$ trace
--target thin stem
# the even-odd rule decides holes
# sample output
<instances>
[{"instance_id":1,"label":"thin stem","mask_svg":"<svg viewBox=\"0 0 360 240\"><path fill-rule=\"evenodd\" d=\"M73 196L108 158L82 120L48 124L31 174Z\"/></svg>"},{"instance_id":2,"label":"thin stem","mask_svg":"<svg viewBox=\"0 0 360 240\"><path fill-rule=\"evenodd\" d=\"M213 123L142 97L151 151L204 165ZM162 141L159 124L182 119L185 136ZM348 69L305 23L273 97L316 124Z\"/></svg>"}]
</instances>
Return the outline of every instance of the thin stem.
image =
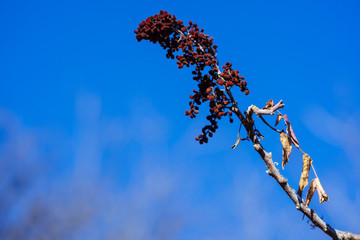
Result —
<instances>
[{"instance_id":1,"label":"thin stem","mask_svg":"<svg viewBox=\"0 0 360 240\"><path fill-rule=\"evenodd\" d=\"M260 114L259 118L269 127L273 130L279 133L283 132L273 127L268 123L267 122Z\"/></svg>"},{"instance_id":2,"label":"thin stem","mask_svg":"<svg viewBox=\"0 0 360 240\"><path fill-rule=\"evenodd\" d=\"M318 178L317 174L313 165L312 163L311 165L312 169L316 177L317 178Z\"/></svg>"}]
</instances>

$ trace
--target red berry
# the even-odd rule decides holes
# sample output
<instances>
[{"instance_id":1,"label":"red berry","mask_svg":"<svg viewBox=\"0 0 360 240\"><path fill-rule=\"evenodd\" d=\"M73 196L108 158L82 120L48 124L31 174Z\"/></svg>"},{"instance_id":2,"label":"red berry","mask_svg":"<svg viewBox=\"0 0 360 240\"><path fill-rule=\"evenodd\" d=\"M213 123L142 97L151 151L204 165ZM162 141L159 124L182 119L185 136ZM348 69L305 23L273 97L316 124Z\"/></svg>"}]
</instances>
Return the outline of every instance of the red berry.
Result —
<instances>
[{"instance_id":1,"label":"red berry","mask_svg":"<svg viewBox=\"0 0 360 240\"><path fill-rule=\"evenodd\" d=\"M211 101L215 100L213 99L215 98L211 95L208 95L207 98Z\"/></svg>"}]
</instances>

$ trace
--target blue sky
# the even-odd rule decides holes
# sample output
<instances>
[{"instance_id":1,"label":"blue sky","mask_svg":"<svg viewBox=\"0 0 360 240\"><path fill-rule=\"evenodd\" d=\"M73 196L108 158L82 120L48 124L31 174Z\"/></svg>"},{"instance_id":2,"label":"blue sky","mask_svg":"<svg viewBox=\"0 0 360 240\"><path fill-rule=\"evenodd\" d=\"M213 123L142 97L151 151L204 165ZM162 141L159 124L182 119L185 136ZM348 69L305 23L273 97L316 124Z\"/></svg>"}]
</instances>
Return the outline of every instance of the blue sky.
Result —
<instances>
[{"instance_id":1,"label":"blue sky","mask_svg":"<svg viewBox=\"0 0 360 240\"><path fill-rule=\"evenodd\" d=\"M229 1L225 2L211 1L140 1L134 2L106 1L0 1L0 148L1 193L6 196L7 210L0 221L0 235L10 238L36 239L45 232L64 239L301 239L318 239L324 236L319 230L313 230L277 185L265 172L266 168L249 143L241 143L235 151L229 148L235 141L239 122L220 121L220 129L206 145L200 145L193 140L206 122L202 115L195 119L185 118L184 113L188 105L188 96L197 85L191 78L190 69L178 70L175 62L165 58L165 52L159 46L144 42L138 43L133 32L141 21L163 9L185 21L192 20L212 36L218 47L218 55L221 65L229 61L247 80L251 95L236 94L243 111L252 104L262 107L269 99L284 100L285 106L282 112L287 113L303 150L309 153L322 183L330 199L327 203L319 204L316 195L311 204L326 221L340 229L360 233L360 163L357 152L360 145L360 109L359 104L360 54L359 1ZM265 137L263 144L277 162L281 162L281 146L277 135L259 121L258 126ZM294 149L290 162L282 173L288 178L291 185L296 189L302 166L302 155ZM28 224L35 211L43 213L34 228ZM22 180L23 189L18 193L12 188L14 178ZM24 237L21 231L15 235L16 226L31 230Z\"/></svg>"}]
</instances>

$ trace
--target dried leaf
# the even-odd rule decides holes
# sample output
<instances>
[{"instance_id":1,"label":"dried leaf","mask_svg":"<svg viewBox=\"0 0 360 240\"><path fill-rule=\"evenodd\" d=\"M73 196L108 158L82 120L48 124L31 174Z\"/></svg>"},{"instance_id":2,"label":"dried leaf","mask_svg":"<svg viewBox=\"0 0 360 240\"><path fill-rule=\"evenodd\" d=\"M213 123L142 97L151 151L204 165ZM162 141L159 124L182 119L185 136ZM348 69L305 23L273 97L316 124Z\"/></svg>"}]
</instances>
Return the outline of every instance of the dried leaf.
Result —
<instances>
[{"instance_id":1,"label":"dried leaf","mask_svg":"<svg viewBox=\"0 0 360 240\"><path fill-rule=\"evenodd\" d=\"M304 189L308 184L308 180L309 172L312 162L312 160L308 154L304 154L303 157L303 168L300 179L299 184L299 188L297 192L300 197L302 196L302 192Z\"/></svg>"},{"instance_id":2,"label":"dried leaf","mask_svg":"<svg viewBox=\"0 0 360 240\"><path fill-rule=\"evenodd\" d=\"M277 126L277 125L283 117L284 116L280 113L278 113L276 119L275 126Z\"/></svg>"},{"instance_id":3,"label":"dried leaf","mask_svg":"<svg viewBox=\"0 0 360 240\"><path fill-rule=\"evenodd\" d=\"M286 125L287 127L286 131L288 135L289 135L293 144L297 147L299 147L299 143L296 137L289 120L288 119L286 113L283 117Z\"/></svg>"},{"instance_id":4,"label":"dried leaf","mask_svg":"<svg viewBox=\"0 0 360 240\"><path fill-rule=\"evenodd\" d=\"M291 143L291 139L287 136L285 132L282 131L280 135L280 140L282 144L283 148L282 153L282 167L284 170L284 167L288 161L289 160L289 156L291 152L292 147Z\"/></svg>"},{"instance_id":5,"label":"dried leaf","mask_svg":"<svg viewBox=\"0 0 360 240\"><path fill-rule=\"evenodd\" d=\"M307 193L306 198L305 205L308 206L312 198L316 188L316 183L318 178L316 178L311 181L309 189Z\"/></svg>"},{"instance_id":6,"label":"dried leaf","mask_svg":"<svg viewBox=\"0 0 360 240\"><path fill-rule=\"evenodd\" d=\"M309 205L315 191L315 189L317 190L319 197L319 199L320 203L324 202L329 200L329 199L322 186L318 178L314 178L310 184L310 185L306 198L305 205L307 206Z\"/></svg>"},{"instance_id":7,"label":"dried leaf","mask_svg":"<svg viewBox=\"0 0 360 240\"><path fill-rule=\"evenodd\" d=\"M272 99L267 102L265 107L262 108L264 109L269 109L274 106L274 102Z\"/></svg>"},{"instance_id":8,"label":"dried leaf","mask_svg":"<svg viewBox=\"0 0 360 240\"><path fill-rule=\"evenodd\" d=\"M237 147L241 140L242 139L238 137L234 145L230 147L233 149L235 149Z\"/></svg>"}]
</instances>

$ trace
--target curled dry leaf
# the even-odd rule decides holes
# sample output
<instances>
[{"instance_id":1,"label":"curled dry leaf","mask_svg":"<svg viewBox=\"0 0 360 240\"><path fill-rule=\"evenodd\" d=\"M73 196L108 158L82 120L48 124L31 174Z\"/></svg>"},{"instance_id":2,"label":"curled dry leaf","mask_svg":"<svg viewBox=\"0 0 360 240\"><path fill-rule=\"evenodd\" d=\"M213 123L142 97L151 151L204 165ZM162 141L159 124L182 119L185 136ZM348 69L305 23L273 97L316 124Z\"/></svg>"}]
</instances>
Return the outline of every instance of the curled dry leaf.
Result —
<instances>
[{"instance_id":1,"label":"curled dry leaf","mask_svg":"<svg viewBox=\"0 0 360 240\"><path fill-rule=\"evenodd\" d=\"M302 192L304 189L308 184L309 171L312 163L312 160L308 154L304 154L303 157L303 168L300 179L299 184L299 188L297 192L300 197L302 196Z\"/></svg>"},{"instance_id":2,"label":"curled dry leaf","mask_svg":"<svg viewBox=\"0 0 360 240\"><path fill-rule=\"evenodd\" d=\"M280 140L282 144L283 148L282 153L282 167L284 170L284 167L288 161L289 160L289 156L291 152L292 147L291 143L291 139L288 137L286 133L282 131L280 135Z\"/></svg>"},{"instance_id":3,"label":"curled dry leaf","mask_svg":"<svg viewBox=\"0 0 360 240\"><path fill-rule=\"evenodd\" d=\"M275 126L277 126L277 125L283 117L284 116L280 113L278 113L276 119Z\"/></svg>"},{"instance_id":4,"label":"curled dry leaf","mask_svg":"<svg viewBox=\"0 0 360 240\"><path fill-rule=\"evenodd\" d=\"M242 138L238 137L234 145L230 147L233 149L235 149L238 145L240 143L241 139Z\"/></svg>"},{"instance_id":5,"label":"curled dry leaf","mask_svg":"<svg viewBox=\"0 0 360 240\"><path fill-rule=\"evenodd\" d=\"M316 178L311 181L310 185L306 198L305 205L307 206L309 205L315 191L315 189L317 190L319 197L319 199L320 203L324 202L329 200L329 199L322 186L318 178Z\"/></svg>"},{"instance_id":6,"label":"curled dry leaf","mask_svg":"<svg viewBox=\"0 0 360 240\"><path fill-rule=\"evenodd\" d=\"M272 99L267 102L265 107L262 108L264 109L269 109L274 106L274 102Z\"/></svg>"},{"instance_id":7,"label":"curled dry leaf","mask_svg":"<svg viewBox=\"0 0 360 240\"><path fill-rule=\"evenodd\" d=\"M286 114L284 115L283 116L284 120L287 127L286 132L287 130L287 133L290 137L293 144L297 147L299 147L299 143L296 137L289 120L288 119Z\"/></svg>"}]
</instances>

